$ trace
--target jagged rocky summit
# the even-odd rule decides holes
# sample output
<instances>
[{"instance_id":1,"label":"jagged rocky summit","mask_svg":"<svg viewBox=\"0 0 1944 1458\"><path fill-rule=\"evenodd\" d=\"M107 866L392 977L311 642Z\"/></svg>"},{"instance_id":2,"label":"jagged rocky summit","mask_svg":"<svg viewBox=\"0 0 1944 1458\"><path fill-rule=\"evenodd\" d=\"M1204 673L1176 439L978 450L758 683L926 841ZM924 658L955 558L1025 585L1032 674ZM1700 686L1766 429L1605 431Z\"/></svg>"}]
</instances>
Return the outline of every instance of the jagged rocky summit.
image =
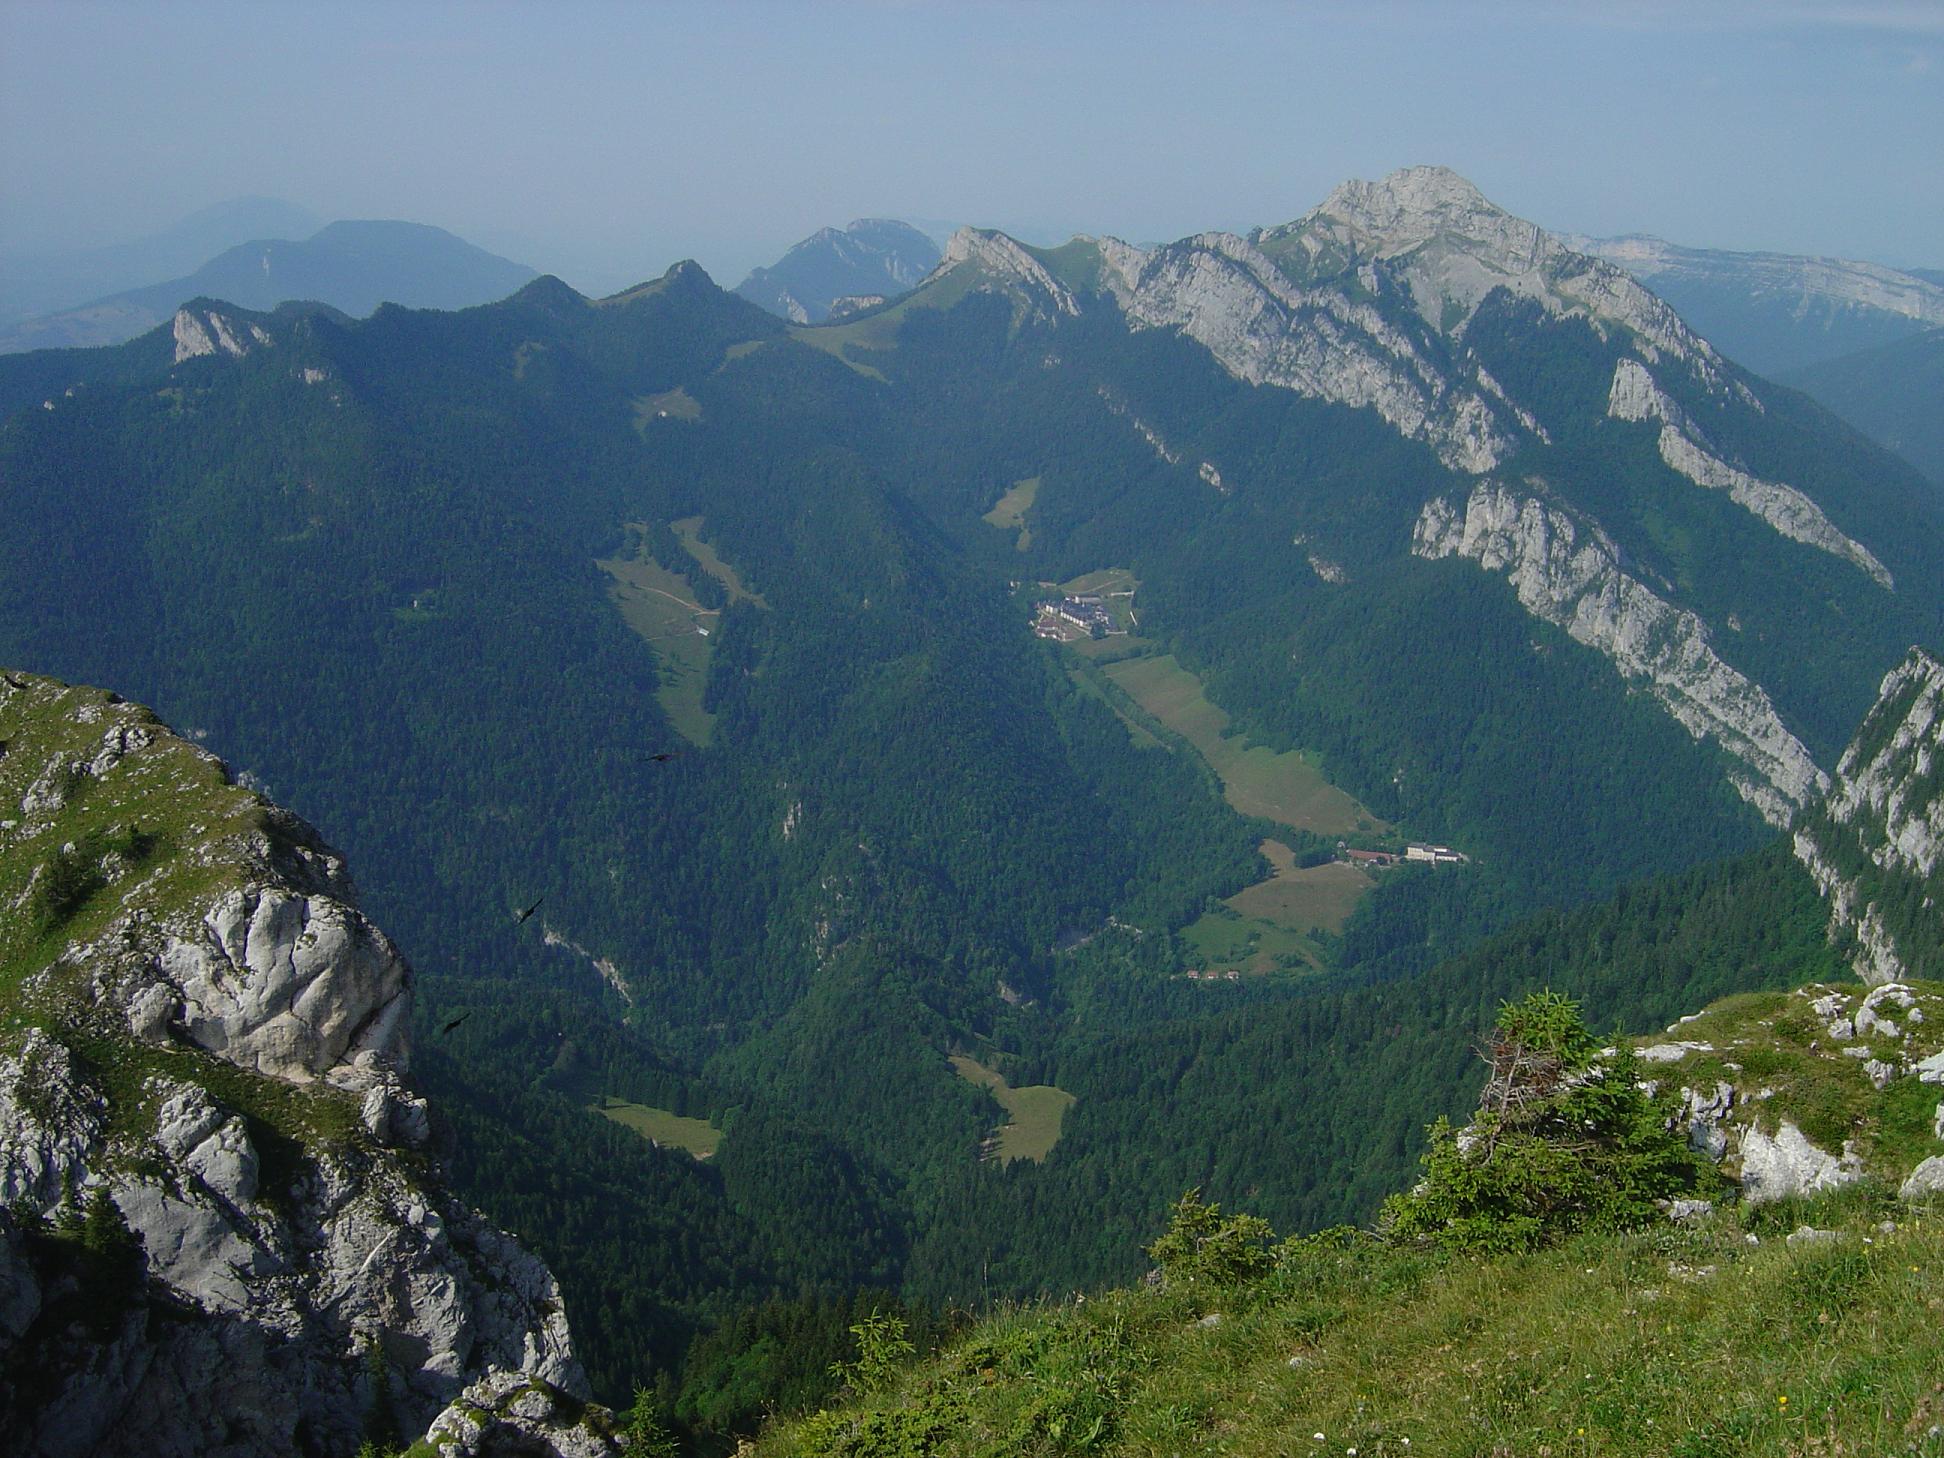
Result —
<instances>
[{"instance_id":1,"label":"jagged rocky summit","mask_svg":"<svg viewBox=\"0 0 1944 1458\"><path fill-rule=\"evenodd\" d=\"M926 234L896 219L869 218L856 220L841 230L826 227L793 246L774 266L754 269L735 291L765 309L798 325L839 319L884 298L908 291L922 280L939 260L939 249Z\"/></svg>"},{"instance_id":2,"label":"jagged rocky summit","mask_svg":"<svg viewBox=\"0 0 1944 1458\"><path fill-rule=\"evenodd\" d=\"M1300 220L1245 236L1210 232L1150 250L1107 239L1078 239L1061 250L1030 250L1001 234L965 229L952 239L933 279L962 272L978 286L1011 296L1016 321L1054 322L1106 297L1134 330L1169 329L1201 345L1234 378L1374 412L1401 435L1428 445L1447 469L1473 483L1425 502L1406 548L1421 558L1459 557L1509 577L1525 610L1565 630L1651 694L1692 735L1721 749L1728 781L1771 825L1784 826L1827 787L1828 777L1761 683L1732 662L1736 646L1718 641L1716 625L1617 544L1627 534L1575 501L1574 481L1540 474L1535 453L1565 435L1605 429L1631 452L1647 447L1686 488L1718 495L1770 533L1845 564L1869 590L1896 593L1893 573L1800 488L1749 468L1719 436L1726 420L1739 433L1768 412L1751 384L1667 306L1617 265L1576 251L1556 236L1495 206L1467 181L1444 167L1411 167L1374 182L1348 181ZM1495 309L1521 308L1592 332L1609 385L1597 419L1566 418L1560 398L1523 400L1497 380L1469 339L1473 323L1496 296ZM1166 459L1174 456L1138 418L1132 422ZM1221 481L1217 467L1204 462L1203 479Z\"/></svg>"},{"instance_id":3,"label":"jagged rocky summit","mask_svg":"<svg viewBox=\"0 0 1944 1458\"><path fill-rule=\"evenodd\" d=\"M433 1434L442 1452L612 1453L603 1413L590 1405L554 1279L542 1263L444 1189L437 1160L438 1124L407 1082L412 973L391 942L359 913L343 862L302 822L235 784L215 758L113 695L12 672L0 680L0 1229L0 1449L31 1455L349 1455L369 1433Z\"/></svg>"}]
</instances>

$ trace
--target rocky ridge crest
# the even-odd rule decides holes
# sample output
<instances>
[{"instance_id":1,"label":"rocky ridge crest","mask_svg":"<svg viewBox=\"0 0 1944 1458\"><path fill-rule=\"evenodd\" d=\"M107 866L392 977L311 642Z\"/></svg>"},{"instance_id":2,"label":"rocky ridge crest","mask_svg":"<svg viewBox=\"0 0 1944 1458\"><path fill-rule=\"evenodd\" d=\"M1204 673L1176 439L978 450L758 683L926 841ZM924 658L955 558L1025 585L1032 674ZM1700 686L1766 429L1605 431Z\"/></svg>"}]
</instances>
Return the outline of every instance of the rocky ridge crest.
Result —
<instances>
[{"instance_id":1,"label":"rocky ridge crest","mask_svg":"<svg viewBox=\"0 0 1944 1458\"><path fill-rule=\"evenodd\" d=\"M0 680L0 1194L0 1429L9 1451L46 1455L351 1453L372 1422L418 1434L469 1386L506 1377L577 1410L586 1391L554 1280L542 1263L442 1188L431 1112L405 1081L412 974L393 945L357 911L344 863L300 821L232 783L220 763L140 709L99 692L13 673ZM139 1251L139 1274L93 1296L71 1226L85 1207L90 1231L124 1228ZM583 1447L541 1446L531 1451L606 1451L594 1417Z\"/></svg>"},{"instance_id":2,"label":"rocky ridge crest","mask_svg":"<svg viewBox=\"0 0 1944 1458\"><path fill-rule=\"evenodd\" d=\"M1828 785L1828 778L1782 721L1765 690L1718 657L1708 627L1696 614L1673 606L1624 568L1619 548L1604 532L1540 490L1525 494L1490 479L1476 486L1462 507L1438 497L1425 505L1413 530L1412 554L1431 560L1458 555L1509 577L1524 608L1605 655L1628 679L1644 681L1670 714L1697 739L1711 739L1738 762L1730 777L1737 791L1774 825L1781 826Z\"/></svg>"},{"instance_id":3,"label":"rocky ridge crest","mask_svg":"<svg viewBox=\"0 0 1944 1458\"><path fill-rule=\"evenodd\" d=\"M1831 937L1846 947L1858 975L1872 984L1944 975L1944 948L1936 931L1940 902L1944 902L1944 662L1917 647L1883 679L1877 702L1838 762L1834 783L1825 803L1795 828L1795 852L1831 904Z\"/></svg>"}]
</instances>

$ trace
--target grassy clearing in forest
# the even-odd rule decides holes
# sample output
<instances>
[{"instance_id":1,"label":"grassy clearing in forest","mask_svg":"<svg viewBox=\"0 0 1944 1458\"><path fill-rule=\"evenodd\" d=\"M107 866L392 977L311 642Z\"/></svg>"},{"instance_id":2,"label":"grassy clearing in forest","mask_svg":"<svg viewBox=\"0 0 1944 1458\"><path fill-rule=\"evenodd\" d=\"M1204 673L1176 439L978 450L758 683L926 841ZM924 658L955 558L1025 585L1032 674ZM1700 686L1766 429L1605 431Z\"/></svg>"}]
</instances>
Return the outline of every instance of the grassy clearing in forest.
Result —
<instances>
[{"instance_id":1,"label":"grassy clearing in forest","mask_svg":"<svg viewBox=\"0 0 1944 1458\"><path fill-rule=\"evenodd\" d=\"M1031 546L1032 534L1024 522L1025 513L1033 506L1042 478L1035 476L1018 481L1002 495L994 506L983 516L983 520L994 527L1017 532L1015 547L1024 552Z\"/></svg>"},{"instance_id":2,"label":"grassy clearing in forest","mask_svg":"<svg viewBox=\"0 0 1944 1458\"><path fill-rule=\"evenodd\" d=\"M706 1120L677 1115L673 1111L625 1101L604 1095L593 1107L596 1111L660 1145L682 1148L699 1159L707 1159L715 1153L723 1134Z\"/></svg>"},{"instance_id":3,"label":"grassy clearing in forest","mask_svg":"<svg viewBox=\"0 0 1944 1458\"><path fill-rule=\"evenodd\" d=\"M1227 800L1238 812L1324 835L1367 834L1384 827L1380 821L1346 793L1332 785L1311 758L1299 752L1278 752L1228 734L1229 716L1206 698L1198 679L1169 654L1123 660L1105 666L1103 671L1149 714L1193 745L1220 777Z\"/></svg>"},{"instance_id":4,"label":"grassy clearing in forest","mask_svg":"<svg viewBox=\"0 0 1944 1458\"><path fill-rule=\"evenodd\" d=\"M950 1061L955 1072L967 1081L989 1089L1009 1118L988 1140L984 1157L1004 1163L1020 1158L1042 1163L1059 1138L1065 1112L1076 1100L1072 1094L1049 1084L1013 1088L1003 1075L965 1055L952 1055Z\"/></svg>"},{"instance_id":5,"label":"grassy clearing in forest","mask_svg":"<svg viewBox=\"0 0 1944 1458\"><path fill-rule=\"evenodd\" d=\"M684 578L646 557L598 559L597 564L611 579L610 595L630 629L651 645L660 671L657 698L672 726L686 739L699 746L708 744L714 718L702 708L713 638L701 630L712 630L720 615L699 606Z\"/></svg>"},{"instance_id":6,"label":"grassy clearing in forest","mask_svg":"<svg viewBox=\"0 0 1944 1458\"><path fill-rule=\"evenodd\" d=\"M1272 865L1272 876L1230 898L1224 903L1240 914L1299 930L1319 929L1340 934L1361 896L1376 883L1358 867L1338 861L1306 868L1297 868L1292 850L1277 840L1264 840L1258 848Z\"/></svg>"},{"instance_id":7,"label":"grassy clearing in forest","mask_svg":"<svg viewBox=\"0 0 1944 1458\"><path fill-rule=\"evenodd\" d=\"M735 569L719 557L711 544L703 540L700 534L705 519L700 516L693 516L671 522L671 528L684 547L702 568L721 583L733 601L750 600L760 607L769 607L762 595L749 589Z\"/></svg>"}]
</instances>

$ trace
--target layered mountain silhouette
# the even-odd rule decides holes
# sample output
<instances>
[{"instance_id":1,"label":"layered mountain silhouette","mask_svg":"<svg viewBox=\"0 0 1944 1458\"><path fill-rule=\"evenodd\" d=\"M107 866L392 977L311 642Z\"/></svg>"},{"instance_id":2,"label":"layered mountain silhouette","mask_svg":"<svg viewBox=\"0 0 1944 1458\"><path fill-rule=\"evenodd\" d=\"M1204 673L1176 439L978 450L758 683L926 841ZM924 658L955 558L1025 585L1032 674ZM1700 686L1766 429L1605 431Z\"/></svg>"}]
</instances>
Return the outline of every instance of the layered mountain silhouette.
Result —
<instances>
[{"instance_id":1,"label":"layered mountain silhouette","mask_svg":"<svg viewBox=\"0 0 1944 1458\"><path fill-rule=\"evenodd\" d=\"M269 309L289 300L319 301L354 315L368 314L382 302L450 310L500 299L536 276L533 270L494 255L434 226L400 221L343 221L332 223L302 241L272 239L233 246L186 276L111 295L89 304L21 322L0 333L0 353L115 344L149 331L191 298L210 296L255 309Z\"/></svg>"},{"instance_id":2,"label":"layered mountain silhouette","mask_svg":"<svg viewBox=\"0 0 1944 1458\"><path fill-rule=\"evenodd\" d=\"M792 247L775 265L754 270L735 291L775 314L796 323L821 323L843 299L865 307L906 292L923 278L937 262L941 252L929 236L908 224L892 219L860 219L842 230L827 227Z\"/></svg>"}]
</instances>

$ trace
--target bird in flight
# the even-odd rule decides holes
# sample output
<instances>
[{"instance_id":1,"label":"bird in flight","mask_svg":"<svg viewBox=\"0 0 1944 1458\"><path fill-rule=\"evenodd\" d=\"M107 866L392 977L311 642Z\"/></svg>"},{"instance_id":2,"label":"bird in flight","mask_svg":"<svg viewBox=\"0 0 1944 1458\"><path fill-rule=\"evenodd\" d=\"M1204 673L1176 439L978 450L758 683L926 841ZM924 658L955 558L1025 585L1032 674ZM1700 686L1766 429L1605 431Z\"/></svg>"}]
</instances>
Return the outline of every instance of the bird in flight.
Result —
<instances>
[{"instance_id":1,"label":"bird in flight","mask_svg":"<svg viewBox=\"0 0 1944 1458\"><path fill-rule=\"evenodd\" d=\"M516 925L522 924L536 912L545 899L544 894L525 910L519 912L516 917Z\"/></svg>"},{"instance_id":2,"label":"bird in flight","mask_svg":"<svg viewBox=\"0 0 1944 1458\"><path fill-rule=\"evenodd\" d=\"M648 756L652 762L660 763L668 761L681 756L682 751L661 751Z\"/></svg>"},{"instance_id":3,"label":"bird in flight","mask_svg":"<svg viewBox=\"0 0 1944 1458\"><path fill-rule=\"evenodd\" d=\"M449 1034L467 1020L473 1014L469 1011L446 1023L441 1030L441 1036Z\"/></svg>"}]
</instances>

